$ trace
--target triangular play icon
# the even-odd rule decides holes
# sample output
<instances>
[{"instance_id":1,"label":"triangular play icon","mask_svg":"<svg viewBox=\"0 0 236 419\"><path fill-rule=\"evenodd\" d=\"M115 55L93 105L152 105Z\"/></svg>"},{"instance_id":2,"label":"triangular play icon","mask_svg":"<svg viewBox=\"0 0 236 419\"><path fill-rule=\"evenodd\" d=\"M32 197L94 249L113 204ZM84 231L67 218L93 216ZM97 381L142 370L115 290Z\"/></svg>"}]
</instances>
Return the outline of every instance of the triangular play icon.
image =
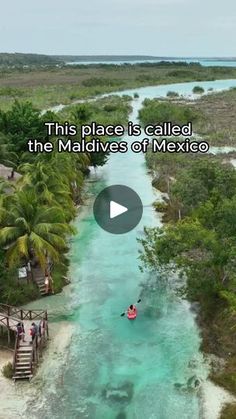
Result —
<instances>
[{"instance_id":1,"label":"triangular play icon","mask_svg":"<svg viewBox=\"0 0 236 419\"><path fill-rule=\"evenodd\" d=\"M114 201L110 201L110 219L112 219L128 211L128 208L125 207L121 205Z\"/></svg>"}]
</instances>

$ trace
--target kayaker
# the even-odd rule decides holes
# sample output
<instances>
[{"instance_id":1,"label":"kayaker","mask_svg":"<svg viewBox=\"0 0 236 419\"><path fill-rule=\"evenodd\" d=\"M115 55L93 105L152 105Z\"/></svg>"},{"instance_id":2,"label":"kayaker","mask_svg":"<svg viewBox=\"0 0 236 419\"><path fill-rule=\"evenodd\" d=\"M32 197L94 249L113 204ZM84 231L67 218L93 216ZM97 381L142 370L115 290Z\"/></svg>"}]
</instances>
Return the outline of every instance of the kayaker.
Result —
<instances>
[{"instance_id":1,"label":"kayaker","mask_svg":"<svg viewBox=\"0 0 236 419\"><path fill-rule=\"evenodd\" d=\"M135 305L133 304L131 304L126 311L121 314L121 317L125 316L126 314L129 319L135 319L137 315L137 309ZM136 302L139 303L141 302L141 299L140 299Z\"/></svg>"},{"instance_id":2,"label":"kayaker","mask_svg":"<svg viewBox=\"0 0 236 419\"><path fill-rule=\"evenodd\" d=\"M132 316L131 317L135 315L136 313L136 306L132 304L131 304L128 309L128 316Z\"/></svg>"}]
</instances>

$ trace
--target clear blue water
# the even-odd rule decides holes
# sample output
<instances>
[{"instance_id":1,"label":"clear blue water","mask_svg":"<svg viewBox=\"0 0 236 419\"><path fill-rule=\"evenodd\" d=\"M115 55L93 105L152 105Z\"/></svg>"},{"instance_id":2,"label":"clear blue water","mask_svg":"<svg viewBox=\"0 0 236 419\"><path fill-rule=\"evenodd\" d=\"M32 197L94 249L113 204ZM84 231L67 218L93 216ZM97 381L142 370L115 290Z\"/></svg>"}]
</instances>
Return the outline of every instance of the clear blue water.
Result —
<instances>
[{"instance_id":1,"label":"clear blue water","mask_svg":"<svg viewBox=\"0 0 236 419\"><path fill-rule=\"evenodd\" d=\"M140 273L139 266L137 237L142 237L143 227L160 225L160 220L152 208L152 202L161 195L151 187L151 179L147 172L143 155L131 153L111 155L108 164L90 176L86 192L88 199L76 223L78 234L73 240L71 256L71 269L72 285L66 295L45 300L52 316L59 321L62 314L66 324L75 326L70 345L65 353L66 363L62 358L57 359L57 372L53 368L53 363L47 362L44 368L43 380L37 388L37 398L33 400L34 418L83 419L197 419L201 417L201 404L197 393L193 390L183 391L176 387L177 383L186 385L188 379L194 375L202 379L206 378L207 372L199 349L200 343L199 331L192 313L187 302L176 295L173 284L165 285L157 273ZM134 189L140 196L144 205L144 212L142 220L135 230L120 236L110 234L100 229L93 219L92 206L95 197L103 188L114 184L124 184ZM130 119L135 122L143 99L147 97L165 96L168 90L174 90L181 94L190 95L195 82L155 87L150 87L124 92L130 94L139 92L139 98L133 101L133 111ZM132 303L141 296L142 301L138 306L138 318L132 322L119 315ZM223 89L236 86L236 80L197 83L205 88Z\"/></svg>"}]
</instances>

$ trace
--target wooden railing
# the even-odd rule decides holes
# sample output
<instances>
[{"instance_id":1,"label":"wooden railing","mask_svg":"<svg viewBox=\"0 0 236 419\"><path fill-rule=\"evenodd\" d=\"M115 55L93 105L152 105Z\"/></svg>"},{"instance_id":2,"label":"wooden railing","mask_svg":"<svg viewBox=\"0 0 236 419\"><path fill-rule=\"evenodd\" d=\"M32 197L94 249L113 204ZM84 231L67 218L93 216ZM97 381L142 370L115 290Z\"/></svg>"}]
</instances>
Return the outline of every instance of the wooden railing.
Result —
<instances>
[{"instance_id":1,"label":"wooden railing","mask_svg":"<svg viewBox=\"0 0 236 419\"><path fill-rule=\"evenodd\" d=\"M14 352L13 361L13 371L15 371L16 360L17 356L17 352L19 347L20 338L16 333L15 344Z\"/></svg>"},{"instance_id":2,"label":"wooden railing","mask_svg":"<svg viewBox=\"0 0 236 419\"><path fill-rule=\"evenodd\" d=\"M32 351L31 355L30 366L31 374L33 375L34 366L37 365L38 361L37 348L37 337L35 337L35 338L32 345Z\"/></svg>"},{"instance_id":3,"label":"wooden railing","mask_svg":"<svg viewBox=\"0 0 236 419\"><path fill-rule=\"evenodd\" d=\"M39 320L43 318L46 320L48 319L47 312L48 311L40 310L28 310L4 304L0 304L0 313L4 313L9 317L17 318L23 321L24 320Z\"/></svg>"},{"instance_id":4,"label":"wooden railing","mask_svg":"<svg viewBox=\"0 0 236 419\"><path fill-rule=\"evenodd\" d=\"M0 324L8 329L10 329L14 330L14 329L17 325L19 323L19 319L11 317L11 319L9 319L8 315L2 315L0 312Z\"/></svg>"},{"instance_id":5,"label":"wooden railing","mask_svg":"<svg viewBox=\"0 0 236 419\"><path fill-rule=\"evenodd\" d=\"M30 367L31 373L33 376L34 369L38 364L39 363L39 359L42 354L43 349L46 343L46 341L49 335L48 332L48 324L46 321L46 327L44 328L42 333L41 336L36 336L34 340L33 339L31 358L30 363Z\"/></svg>"},{"instance_id":6,"label":"wooden railing","mask_svg":"<svg viewBox=\"0 0 236 419\"><path fill-rule=\"evenodd\" d=\"M40 320L44 319L46 321L47 333L47 338L48 336L48 317L47 310L28 310L8 305L4 304L0 304L0 326L4 327L7 329L8 333L8 343L10 346L10 330L16 331L17 326L19 322L19 320L23 321L28 320L30 321L35 320Z\"/></svg>"}]
</instances>

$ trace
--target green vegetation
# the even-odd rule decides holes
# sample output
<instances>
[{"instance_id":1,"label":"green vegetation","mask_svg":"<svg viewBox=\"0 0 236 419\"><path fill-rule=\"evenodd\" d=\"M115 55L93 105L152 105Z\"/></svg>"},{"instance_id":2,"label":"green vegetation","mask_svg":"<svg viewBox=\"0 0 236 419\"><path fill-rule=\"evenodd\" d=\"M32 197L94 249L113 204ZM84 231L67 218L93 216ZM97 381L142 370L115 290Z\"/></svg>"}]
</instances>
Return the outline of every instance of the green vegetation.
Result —
<instances>
[{"instance_id":1,"label":"green vegetation","mask_svg":"<svg viewBox=\"0 0 236 419\"><path fill-rule=\"evenodd\" d=\"M180 124L184 124L189 122L193 122L200 118L199 112L195 108L194 110L189 107L184 105L180 106L176 104L165 101L161 101L157 99L145 99L142 109L139 112L139 118L143 125L161 123L167 122L171 121L173 123Z\"/></svg>"},{"instance_id":2,"label":"green vegetation","mask_svg":"<svg viewBox=\"0 0 236 419\"><path fill-rule=\"evenodd\" d=\"M80 65L66 66L62 63L59 65L19 67L3 67L0 77L2 93L0 96L0 108L5 109L9 109L13 104L15 99L22 99L30 101L39 109L44 109L60 103L69 104L79 99L90 98L100 94L150 85L156 85L182 82L211 80L231 78L236 78L236 69L228 67L203 67L199 64L173 63L164 62L152 64L148 63L132 65ZM64 60L62 57L53 57L53 59Z\"/></svg>"},{"instance_id":3,"label":"green vegetation","mask_svg":"<svg viewBox=\"0 0 236 419\"><path fill-rule=\"evenodd\" d=\"M161 213L165 213L167 209L167 204L165 202L155 201L153 205L156 211Z\"/></svg>"},{"instance_id":4,"label":"green vegetation","mask_svg":"<svg viewBox=\"0 0 236 419\"><path fill-rule=\"evenodd\" d=\"M193 122L193 132L202 136L209 144L217 146L234 146L236 135L236 121L235 117L236 109L236 87L227 91L217 92L202 96L200 98L190 102L182 98L177 98L173 103L166 99L161 99L145 100L139 115L141 121L144 125L149 123L154 124L169 121L176 123L184 124L187 120Z\"/></svg>"},{"instance_id":5,"label":"green vegetation","mask_svg":"<svg viewBox=\"0 0 236 419\"><path fill-rule=\"evenodd\" d=\"M157 186L162 185L164 191L170 192L168 199L156 206L158 211L163 210L165 214L164 219L167 223L163 228L145 229L145 236L141 241L143 248L141 259L145 268L167 273L172 272L173 268L178 270L180 276L186 279L186 287L183 281L183 292L187 294L190 300L199 301L201 305L201 315L200 320L203 332L203 347L205 351L212 352L227 359L227 366L223 373L213 375L212 379L236 394L235 380L236 344L235 326L236 316L236 301L235 297L236 281L235 259L236 239L236 172L232 165L226 164L212 156L153 154L149 152L147 156L147 162L157 180Z\"/></svg>"},{"instance_id":6,"label":"green vegetation","mask_svg":"<svg viewBox=\"0 0 236 419\"><path fill-rule=\"evenodd\" d=\"M12 270L12 277L6 274L2 277L0 282L1 300L11 305L22 305L30 302L40 297L39 289L37 287L34 283L25 283L21 284L21 283L16 281L16 277L17 273L16 271Z\"/></svg>"},{"instance_id":7,"label":"green vegetation","mask_svg":"<svg viewBox=\"0 0 236 419\"><path fill-rule=\"evenodd\" d=\"M168 98L175 98L179 97L179 94L177 92L173 91L168 91L166 95Z\"/></svg>"},{"instance_id":8,"label":"green vegetation","mask_svg":"<svg viewBox=\"0 0 236 419\"><path fill-rule=\"evenodd\" d=\"M132 109L130 103L133 98L125 94L121 97L115 95L111 95L106 97L97 99L95 102L92 101L85 104L80 104L69 106L58 114L65 119L70 117L77 123L87 123L92 118L100 124L106 125L111 124L115 125L122 124L127 125L128 121L128 116Z\"/></svg>"},{"instance_id":9,"label":"green vegetation","mask_svg":"<svg viewBox=\"0 0 236 419\"><path fill-rule=\"evenodd\" d=\"M143 251L140 256L144 268L155 270L166 275L176 269L183 280L182 293L192 301L200 302L201 311L198 317L203 339L202 348L205 352L213 353L225 359L226 363L223 371L211 372L211 379L236 395L236 300L235 296L236 286L235 252L236 246L235 216L236 212L236 172L232 165L226 162L235 155L220 154L216 156L210 155L153 153L150 148L145 158L153 176L153 185L160 190L169 194L162 202L155 202L154 206L158 212L163 213L163 221L167 223L162 228L146 229L144 238L141 240ZM161 100L146 101L139 114L142 124L164 122L165 119L174 122L185 123L185 109L192 115L189 120L193 122L193 131L202 134L210 142L219 145L234 145L236 131L235 118L235 106L236 88L229 91L217 93L202 97L188 105L182 100L176 101L173 107L169 107L169 102ZM227 405L222 413L222 418L235 418L235 405Z\"/></svg>"},{"instance_id":10,"label":"green vegetation","mask_svg":"<svg viewBox=\"0 0 236 419\"><path fill-rule=\"evenodd\" d=\"M233 404L229 404L224 407L220 417L220 419L234 419L236 416L236 405L235 403Z\"/></svg>"},{"instance_id":11,"label":"green vegetation","mask_svg":"<svg viewBox=\"0 0 236 419\"><path fill-rule=\"evenodd\" d=\"M19 67L24 66L22 67L43 65L55 65L57 64L61 61L51 56L45 55L35 54L13 53L0 53L0 67Z\"/></svg>"},{"instance_id":12,"label":"green vegetation","mask_svg":"<svg viewBox=\"0 0 236 419\"><path fill-rule=\"evenodd\" d=\"M104 124L127 123L130 110L130 97L109 97L86 104L79 104L66 109L57 115L50 112L43 114L29 102L14 102L12 108L7 111L0 111L0 163L11 168L8 178L0 179L0 283L1 302L11 304L22 304L38 297L39 292L29 271L26 283L18 279L18 268L29 265L35 266L39 265L44 273L47 267L48 257L53 264L53 270L52 275L56 292L60 291L64 285L68 266L66 255L69 249L69 240L74 231L71 223L76 215L76 205L81 202L81 194L84 176L89 172L89 166L101 166L108 160L108 154L102 152L91 155L84 153L58 153L55 149L51 154L45 153L34 154L27 152L27 139L49 140L44 125L45 121L71 122L78 126L83 123L89 123L94 120ZM79 134L74 138L77 142L81 140ZM54 135L50 140L55 143L57 139Z\"/></svg>"},{"instance_id":13,"label":"green vegetation","mask_svg":"<svg viewBox=\"0 0 236 419\"><path fill-rule=\"evenodd\" d=\"M194 122L194 131L198 133L206 139L210 144L219 146L228 145L235 146L236 130L236 121L235 117L236 107L236 88L229 89L231 90L220 92L214 92L208 95L204 95L190 105L191 109L198 109L202 116L203 117Z\"/></svg>"},{"instance_id":14,"label":"green vegetation","mask_svg":"<svg viewBox=\"0 0 236 419\"><path fill-rule=\"evenodd\" d=\"M192 91L193 91L194 94L200 94L204 93L204 88L203 88L200 86L195 86Z\"/></svg>"},{"instance_id":15,"label":"green vegetation","mask_svg":"<svg viewBox=\"0 0 236 419\"><path fill-rule=\"evenodd\" d=\"M3 374L5 378L12 379L14 372L13 370L13 366L11 362L8 362L2 369L2 374Z\"/></svg>"}]
</instances>

